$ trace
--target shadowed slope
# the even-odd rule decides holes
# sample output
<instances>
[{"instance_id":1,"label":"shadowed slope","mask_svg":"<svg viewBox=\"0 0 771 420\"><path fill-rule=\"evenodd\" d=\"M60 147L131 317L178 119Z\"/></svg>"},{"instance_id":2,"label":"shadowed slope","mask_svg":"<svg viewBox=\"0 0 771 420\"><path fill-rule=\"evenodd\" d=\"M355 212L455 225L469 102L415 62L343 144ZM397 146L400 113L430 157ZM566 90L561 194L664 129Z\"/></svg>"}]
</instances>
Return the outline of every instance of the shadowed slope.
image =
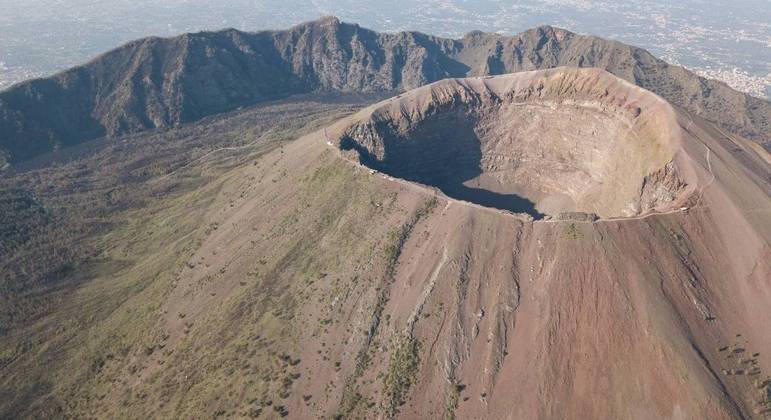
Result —
<instances>
[{"instance_id":1,"label":"shadowed slope","mask_svg":"<svg viewBox=\"0 0 771 420\"><path fill-rule=\"evenodd\" d=\"M412 88L444 78L497 74L562 66L599 67L651 91L725 129L768 146L771 138L771 107L768 102L736 92L720 82L705 80L677 66L670 66L641 49L589 36L577 35L561 29L542 26L511 37L474 32L459 40L444 39L413 32L381 34L328 17L285 30L248 33L231 30L187 34L172 38L149 38L135 41L103 55L89 63L45 79L23 82L0 93L0 166L105 135L111 136L157 127L171 127L207 116L269 99L297 93L325 90L365 92Z\"/></svg>"}]
</instances>

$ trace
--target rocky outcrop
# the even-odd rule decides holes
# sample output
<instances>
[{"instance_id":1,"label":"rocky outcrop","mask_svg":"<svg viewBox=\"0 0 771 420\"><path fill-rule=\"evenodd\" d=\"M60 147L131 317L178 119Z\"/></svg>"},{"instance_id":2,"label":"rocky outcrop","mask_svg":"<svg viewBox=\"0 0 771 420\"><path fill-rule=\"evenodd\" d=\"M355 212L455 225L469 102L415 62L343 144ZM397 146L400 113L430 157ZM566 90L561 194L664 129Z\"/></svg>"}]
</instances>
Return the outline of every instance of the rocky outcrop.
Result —
<instances>
[{"instance_id":1,"label":"rocky outcrop","mask_svg":"<svg viewBox=\"0 0 771 420\"><path fill-rule=\"evenodd\" d=\"M0 93L0 149L11 163L101 136L111 136L154 128L167 128L246 105L293 94L320 91L368 92L408 89L445 78L507 73L560 66L599 67L649 90L731 132L753 139L768 148L771 143L771 107L768 102L739 93L719 82L705 80L680 67L671 66L639 48L550 27L539 27L511 37L475 32L455 41L413 32L382 34L328 17L281 31L246 33L234 30L188 34L172 38L148 38L131 42L84 65L47 78L21 83Z\"/></svg>"}]
</instances>

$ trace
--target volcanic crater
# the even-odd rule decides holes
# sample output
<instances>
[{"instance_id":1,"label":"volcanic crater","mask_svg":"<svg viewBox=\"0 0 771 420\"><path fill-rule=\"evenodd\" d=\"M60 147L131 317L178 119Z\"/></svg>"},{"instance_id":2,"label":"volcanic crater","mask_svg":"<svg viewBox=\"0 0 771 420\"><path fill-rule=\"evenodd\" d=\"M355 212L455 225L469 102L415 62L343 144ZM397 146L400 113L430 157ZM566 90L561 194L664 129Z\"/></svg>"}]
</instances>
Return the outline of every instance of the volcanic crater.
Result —
<instances>
[{"instance_id":1,"label":"volcanic crater","mask_svg":"<svg viewBox=\"0 0 771 420\"><path fill-rule=\"evenodd\" d=\"M525 213L537 219L585 212L603 218L631 217L650 212L672 209L692 192L675 162L681 136L676 113L669 104L657 96L599 69L556 68L548 70L462 79L447 79L416 89L369 107L332 127L333 138L346 155L364 165L388 175L439 189L449 197L515 213Z\"/></svg>"}]
</instances>

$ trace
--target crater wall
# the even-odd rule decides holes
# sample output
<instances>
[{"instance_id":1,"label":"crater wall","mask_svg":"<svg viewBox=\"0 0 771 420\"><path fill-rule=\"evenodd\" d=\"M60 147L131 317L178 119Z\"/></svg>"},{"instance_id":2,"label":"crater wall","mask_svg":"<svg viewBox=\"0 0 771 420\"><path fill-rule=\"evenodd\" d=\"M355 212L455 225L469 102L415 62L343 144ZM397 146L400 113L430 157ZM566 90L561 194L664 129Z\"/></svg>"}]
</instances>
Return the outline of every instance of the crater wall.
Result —
<instances>
[{"instance_id":1,"label":"crater wall","mask_svg":"<svg viewBox=\"0 0 771 420\"><path fill-rule=\"evenodd\" d=\"M449 79L419 88L375 105L353 116L334 129L339 146L365 165L393 176L436 187L451 197L536 217L572 212L594 213L604 218L633 216L674 206L688 189L673 161L681 139L675 111L662 99L601 70L560 68L551 70L469 79Z\"/></svg>"}]
</instances>

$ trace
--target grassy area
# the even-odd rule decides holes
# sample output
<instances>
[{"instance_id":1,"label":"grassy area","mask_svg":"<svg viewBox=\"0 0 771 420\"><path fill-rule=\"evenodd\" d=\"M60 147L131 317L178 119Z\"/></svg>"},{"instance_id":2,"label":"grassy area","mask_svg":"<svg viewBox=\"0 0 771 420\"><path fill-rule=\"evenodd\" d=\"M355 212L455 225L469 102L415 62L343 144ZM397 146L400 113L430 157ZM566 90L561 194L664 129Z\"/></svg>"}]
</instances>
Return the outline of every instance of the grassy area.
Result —
<instances>
[{"instance_id":1,"label":"grassy area","mask_svg":"<svg viewBox=\"0 0 771 420\"><path fill-rule=\"evenodd\" d=\"M420 349L420 342L411 336L405 336L398 339L391 354L389 366L387 373L383 379L383 383L385 398L385 413L390 418L395 417L399 410L399 407L405 403L410 386L412 385L416 378L420 361L419 355Z\"/></svg>"},{"instance_id":2,"label":"grassy area","mask_svg":"<svg viewBox=\"0 0 771 420\"><path fill-rule=\"evenodd\" d=\"M0 301L0 313L6 314L0 341L0 396L0 417L32 416L55 417L119 416L128 412L146 416L199 416L203 413L252 416L271 411L279 415L288 411L280 402L302 376L292 345L293 308L312 292L288 288L287 284L307 286L307 281L328 268L327 247L314 251L314 245L328 237L332 246L362 233L339 221L350 201L369 206L370 195L353 198L352 177L340 168L328 167L303 189L304 203L298 204L298 222L308 223L299 206L321 205L320 218L306 235L291 234L292 242L286 244L262 266L257 280L227 299L209 315L191 325L183 343L172 352L165 346L165 332L157 327L163 304L176 284L180 272L213 228L205 221L212 209L228 208L233 202L221 192L238 179L239 170L292 138L315 129L349 111L344 105L280 105L274 110L254 110L255 121L241 115L189 127L177 132L133 136L120 157L115 145L55 168L49 167L0 180L0 188L25 186L44 208L59 214L57 232L63 236L43 236L42 240L71 248L73 269L33 292ZM213 154L197 161L205 147L254 142L247 149ZM155 353L165 365L139 382L143 360ZM41 256L38 248L16 247L13 255ZM258 119L268 112L285 119L279 126ZM218 126L217 136L202 136L211 124ZM3 270L9 284L18 286L18 278ZM173 177L164 176L179 168ZM183 167L181 161L195 162Z\"/></svg>"}]
</instances>

